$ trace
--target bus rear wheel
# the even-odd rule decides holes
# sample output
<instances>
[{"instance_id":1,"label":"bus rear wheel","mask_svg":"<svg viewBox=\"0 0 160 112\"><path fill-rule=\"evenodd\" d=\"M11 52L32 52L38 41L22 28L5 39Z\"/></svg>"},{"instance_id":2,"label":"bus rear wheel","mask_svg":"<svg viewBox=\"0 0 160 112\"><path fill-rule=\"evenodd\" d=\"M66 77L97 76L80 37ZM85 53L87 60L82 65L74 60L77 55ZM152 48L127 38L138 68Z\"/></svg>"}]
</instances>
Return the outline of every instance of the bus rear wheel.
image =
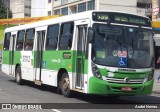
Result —
<instances>
[{"instance_id":1,"label":"bus rear wheel","mask_svg":"<svg viewBox=\"0 0 160 112\"><path fill-rule=\"evenodd\" d=\"M63 73L61 80L61 85L60 89L61 87L61 92L63 96L68 97L70 97L71 96L70 83L69 77L67 73Z\"/></svg>"},{"instance_id":2,"label":"bus rear wheel","mask_svg":"<svg viewBox=\"0 0 160 112\"><path fill-rule=\"evenodd\" d=\"M17 84L20 85L24 82L23 81L21 77L21 69L19 65L16 69L16 74L14 75L16 75L15 79Z\"/></svg>"}]
</instances>

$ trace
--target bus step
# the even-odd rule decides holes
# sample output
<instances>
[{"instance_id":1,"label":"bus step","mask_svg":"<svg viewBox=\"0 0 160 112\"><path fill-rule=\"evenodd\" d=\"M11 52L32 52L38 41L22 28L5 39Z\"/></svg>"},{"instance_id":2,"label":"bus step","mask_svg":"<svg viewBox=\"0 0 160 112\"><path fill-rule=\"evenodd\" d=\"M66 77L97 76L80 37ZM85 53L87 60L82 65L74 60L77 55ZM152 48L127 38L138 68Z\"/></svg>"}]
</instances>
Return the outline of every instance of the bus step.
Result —
<instances>
[{"instance_id":1,"label":"bus step","mask_svg":"<svg viewBox=\"0 0 160 112\"><path fill-rule=\"evenodd\" d=\"M34 84L41 86L42 82L43 81L38 80L33 81L36 83Z\"/></svg>"},{"instance_id":2,"label":"bus step","mask_svg":"<svg viewBox=\"0 0 160 112\"><path fill-rule=\"evenodd\" d=\"M74 88L73 91L75 91L79 92L84 93L84 90L80 89L78 89Z\"/></svg>"}]
</instances>

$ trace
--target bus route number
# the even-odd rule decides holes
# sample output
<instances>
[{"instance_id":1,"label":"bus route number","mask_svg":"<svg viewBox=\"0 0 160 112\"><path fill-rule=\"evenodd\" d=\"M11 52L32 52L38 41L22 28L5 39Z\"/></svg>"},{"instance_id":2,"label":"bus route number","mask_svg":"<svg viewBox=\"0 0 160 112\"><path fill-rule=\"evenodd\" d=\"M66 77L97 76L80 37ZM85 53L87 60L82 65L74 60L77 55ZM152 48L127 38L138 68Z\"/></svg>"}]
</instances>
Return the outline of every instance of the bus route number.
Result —
<instances>
[{"instance_id":1,"label":"bus route number","mask_svg":"<svg viewBox=\"0 0 160 112\"><path fill-rule=\"evenodd\" d=\"M107 15L104 15L100 14L96 17L98 17L98 20L108 20L109 19Z\"/></svg>"},{"instance_id":2,"label":"bus route number","mask_svg":"<svg viewBox=\"0 0 160 112\"><path fill-rule=\"evenodd\" d=\"M22 61L25 62L30 62L30 56L23 56Z\"/></svg>"}]
</instances>

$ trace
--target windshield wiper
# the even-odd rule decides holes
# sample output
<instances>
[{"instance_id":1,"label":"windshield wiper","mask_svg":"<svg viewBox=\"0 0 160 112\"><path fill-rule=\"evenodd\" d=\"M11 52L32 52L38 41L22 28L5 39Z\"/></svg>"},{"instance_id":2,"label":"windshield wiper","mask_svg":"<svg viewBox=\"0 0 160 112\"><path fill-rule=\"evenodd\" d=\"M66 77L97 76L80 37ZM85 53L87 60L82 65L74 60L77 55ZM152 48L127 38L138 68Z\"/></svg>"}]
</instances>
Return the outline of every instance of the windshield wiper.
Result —
<instances>
[{"instance_id":1,"label":"windshield wiper","mask_svg":"<svg viewBox=\"0 0 160 112\"><path fill-rule=\"evenodd\" d=\"M105 33L104 41L108 40L107 39L107 33Z\"/></svg>"},{"instance_id":2,"label":"windshield wiper","mask_svg":"<svg viewBox=\"0 0 160 112\"><path fill-rule=\"evenodd\" d=\"M134 46L135 38L136 37L132 38L131 47L131 49L127 48L129 49L129 53L132 52L132 57L134 54ZM129 47L129 46L128 45L128 47Z\"/></svg>"}]
</instances>

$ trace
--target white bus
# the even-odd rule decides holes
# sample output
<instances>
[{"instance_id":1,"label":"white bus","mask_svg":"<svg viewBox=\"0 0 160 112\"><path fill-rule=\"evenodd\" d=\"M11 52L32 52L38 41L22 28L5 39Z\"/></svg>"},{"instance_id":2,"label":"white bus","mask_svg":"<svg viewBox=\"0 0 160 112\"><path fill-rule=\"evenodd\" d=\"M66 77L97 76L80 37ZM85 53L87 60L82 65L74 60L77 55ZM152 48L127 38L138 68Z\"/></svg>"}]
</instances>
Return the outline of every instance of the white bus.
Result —
<instances>
[{"instance_id":1,"label":"white bus","mask_svg":"<svg viewBox=\"0 0 160 112\"><path fill-rule=\"evenodd\" d=\"M89 94L112 95L118 95L116 96L124 95L147 94L151 94L153 85L153 70L154 56L152 32L151 22L149 18L133 14L111 11L88 11L84 12L65 16L43 21L29 24L12 27L5 30L4 45L2 60L2 71L11 76L15 77L17 83L22 84L24 80L33 81L39 85L43 84L57 87L66 98L74 91Z\"/></svg>"}]
</instances>

